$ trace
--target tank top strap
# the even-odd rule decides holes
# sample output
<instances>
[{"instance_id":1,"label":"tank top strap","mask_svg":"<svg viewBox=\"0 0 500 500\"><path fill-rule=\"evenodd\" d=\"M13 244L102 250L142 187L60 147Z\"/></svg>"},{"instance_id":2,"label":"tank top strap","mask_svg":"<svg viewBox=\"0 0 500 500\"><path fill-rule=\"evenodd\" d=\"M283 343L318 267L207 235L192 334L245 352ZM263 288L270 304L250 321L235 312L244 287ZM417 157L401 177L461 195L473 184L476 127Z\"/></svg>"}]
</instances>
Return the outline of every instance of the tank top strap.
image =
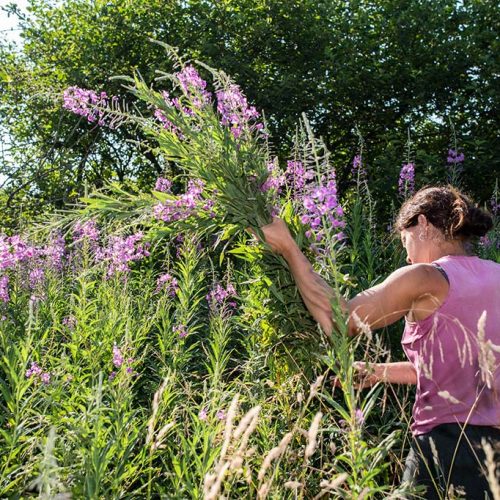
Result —
<instances>
[{"instance_id":1,"label":"tank top strap","mask_svg":"<svg viewBox=\"0 0 500 500\"><path fill-rule=\"evenodd\" d=\"M450 281L448 276L446 272L442 267L442 266L436 263L432 263L433 268L434 267L441 273L448 283L449 285L450 283Z\"/></svg>"}]
</instances>

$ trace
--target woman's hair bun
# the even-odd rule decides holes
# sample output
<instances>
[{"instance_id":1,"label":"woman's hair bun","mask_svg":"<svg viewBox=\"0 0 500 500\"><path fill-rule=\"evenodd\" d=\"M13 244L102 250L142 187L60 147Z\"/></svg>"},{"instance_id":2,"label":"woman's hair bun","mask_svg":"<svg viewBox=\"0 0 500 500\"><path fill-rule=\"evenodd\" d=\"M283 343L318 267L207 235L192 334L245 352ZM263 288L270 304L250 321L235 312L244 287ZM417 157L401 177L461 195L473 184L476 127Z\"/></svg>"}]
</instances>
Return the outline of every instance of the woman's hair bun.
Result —
<instances>
[{"instance_id":1,"label":"woman's hair bun","mask_svg":"<svg viewBox=\"0 0 500 500\"><path fill-rule=\"evenodd\" d=\"M481 237L487 234L488 231L492 229L493 225L492 217L482 209L469 205L464 211L462 207L454 209L454 216L458 212L462 212L459 223L451 228L452 235L456 237L460 237L465 239L469 239L475 237Z\"/></svg>"}]
</instances>

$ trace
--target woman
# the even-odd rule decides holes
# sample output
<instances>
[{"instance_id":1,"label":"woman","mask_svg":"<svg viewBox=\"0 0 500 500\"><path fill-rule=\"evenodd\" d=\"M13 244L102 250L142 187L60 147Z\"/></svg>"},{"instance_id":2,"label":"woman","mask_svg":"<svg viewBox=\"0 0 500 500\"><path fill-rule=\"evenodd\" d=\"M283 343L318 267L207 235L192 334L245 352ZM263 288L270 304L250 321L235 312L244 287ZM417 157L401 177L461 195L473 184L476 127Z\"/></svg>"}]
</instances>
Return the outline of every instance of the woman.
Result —
<instances>
[{"instance_id":1,"label":"woman","mask_svg":"<svg viewBox=\"0 0 500 500\"><path fill-rule=\"evenodd\" d=\"M395 224L407 254L408 266L395 271L382 283L359 294L348 302L337 298L349 316L349 333L356 334L361 321L375 329L391 324L404 317L405 323L402 344L409 361L368 366L357 362L355 367L364 378L363 385L371 385L379 381L391 383L416 384L416 397L411 428L413 436L412 447L407 460L403 480L426 488L425 498L444 498L451 489L467 498L484 499L489 489L482 441L498 449L500 442L500 264L469 255L468 250L471 239L485 235L492 227L492 219L487 213L475 207L467 197L451 187L429 187L421 190L403 204ZM328 335L334 330L331 310L332 290L313 269L294 241L285 223L275 218L272 223L262 228L266 242L286 259L306 306Z\"/></svg>"}]
</instances>

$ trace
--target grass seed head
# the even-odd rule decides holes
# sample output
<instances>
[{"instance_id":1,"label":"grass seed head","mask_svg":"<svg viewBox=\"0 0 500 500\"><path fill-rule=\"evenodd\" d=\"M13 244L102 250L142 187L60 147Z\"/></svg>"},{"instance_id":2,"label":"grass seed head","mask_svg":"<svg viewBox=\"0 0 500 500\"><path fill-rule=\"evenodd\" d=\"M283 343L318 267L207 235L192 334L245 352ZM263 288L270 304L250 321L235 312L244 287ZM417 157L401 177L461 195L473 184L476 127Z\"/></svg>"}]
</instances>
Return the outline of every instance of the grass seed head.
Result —
<instances>
[{"instance_id":1,"label":"grass seed head","mask_svg":"<svg viewBox=\"0 0 500 500\"><path fill-rule=\"evenodd\" d=\"M309 459L314 453L316 449L317 445L317 436L320 422L323 416L322 412L318 412L315 416L311 424L310 428L308 432L308 443L306 447L304 455L305 459Z\"/></svg>"}]
</instances>

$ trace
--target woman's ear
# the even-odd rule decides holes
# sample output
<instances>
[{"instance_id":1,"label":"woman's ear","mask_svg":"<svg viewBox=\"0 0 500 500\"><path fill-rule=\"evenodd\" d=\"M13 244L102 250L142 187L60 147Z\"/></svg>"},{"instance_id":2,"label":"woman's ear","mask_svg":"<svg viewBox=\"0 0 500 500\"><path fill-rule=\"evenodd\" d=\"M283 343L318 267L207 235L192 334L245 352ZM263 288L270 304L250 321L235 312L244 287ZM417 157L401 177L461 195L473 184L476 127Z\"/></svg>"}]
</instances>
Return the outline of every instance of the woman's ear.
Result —
<instances>
[{"instance_id":1,"label":"woman's ear","mask_svg":"<svg viewBox=\"0 0 500 500\"><path fill-rule=\"evenodd\" d=\"M418 217L418 225L427 228L429 224L429 222L425 215L421 214L419 214Z\"/></svg>"}]
</instances>

